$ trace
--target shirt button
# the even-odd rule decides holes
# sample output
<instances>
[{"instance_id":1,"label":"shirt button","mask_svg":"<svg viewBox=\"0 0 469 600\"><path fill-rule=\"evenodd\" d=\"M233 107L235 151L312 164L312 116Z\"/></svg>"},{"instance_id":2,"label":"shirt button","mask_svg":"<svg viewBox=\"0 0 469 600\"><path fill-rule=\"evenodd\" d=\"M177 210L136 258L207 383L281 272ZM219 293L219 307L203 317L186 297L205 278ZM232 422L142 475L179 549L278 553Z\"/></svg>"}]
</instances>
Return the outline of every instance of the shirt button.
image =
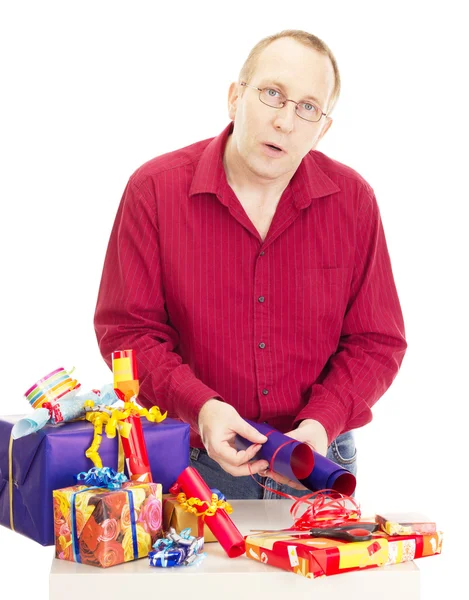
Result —
<instances>
[{"instance_id":1,"label":"shirt button","mask_svg":"<svg viewBox=\"0 0 469 600\"><path fill-rule=\"evenodd\" d=\"M263 251L261 252L260 252L259 256L264 256L265 252Z\"/></svg>"},{"instance_id":2,"label":"shirt button","mask_svg":"<svg viewBox=\"0 0 469 600\"><path fill-rule=\"evenodd\" d=\"M258 345L260 349L264 349L266 345L265 343L261 342L262 343L258 343L260 344Z\"/></svg>"},{"instance_id":3,"label":"shirt button","mask_svg":"<svg viewBox=\"0 0 469 600\"><path fill-rule=\"evenodd\" d=\"M258 299L259 302L262 303L265 301L265 298L262 296L261 295Z\"/></svg>"},{"instance_id":4,"label":"shirt button","mask_svg":"<svg viewBox=\"0 0 469 600\"><path fill-rule=\"evenodd\" d=\"M263 395L267 395L269 393L267 389L263 389L262 392Z\"/></svg>"}]
</instances>

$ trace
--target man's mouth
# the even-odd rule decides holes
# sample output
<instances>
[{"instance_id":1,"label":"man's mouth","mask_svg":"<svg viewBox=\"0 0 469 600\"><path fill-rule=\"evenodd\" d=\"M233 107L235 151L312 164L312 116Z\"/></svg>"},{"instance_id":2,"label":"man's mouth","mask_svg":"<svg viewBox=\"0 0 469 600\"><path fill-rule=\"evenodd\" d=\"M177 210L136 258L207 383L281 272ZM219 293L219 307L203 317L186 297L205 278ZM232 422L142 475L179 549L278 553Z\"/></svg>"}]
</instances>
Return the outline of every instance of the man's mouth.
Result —
<instances>
[{"instance_id":1,"label":"man's mouth","mask_svg":"<svg viewBox=\"0 0 469 600\"><path fill-rule=\"evenodd\" d=\"M286 152L281 147L271 143L264 143L264 145L269 151L280 155L281 154L284 152Z\"/></svg>"},{"instance_id":2,"label":"man's mouth","mask_svg":"<svg viewBox=\"0 0 469 600\"><path fill-rule=\"evenodd\" d=\"M266 145L270 147L281 151L283 150L280 146L276 146L276 145L270 143L266 143Z\"/></svg>"}]
</instances>

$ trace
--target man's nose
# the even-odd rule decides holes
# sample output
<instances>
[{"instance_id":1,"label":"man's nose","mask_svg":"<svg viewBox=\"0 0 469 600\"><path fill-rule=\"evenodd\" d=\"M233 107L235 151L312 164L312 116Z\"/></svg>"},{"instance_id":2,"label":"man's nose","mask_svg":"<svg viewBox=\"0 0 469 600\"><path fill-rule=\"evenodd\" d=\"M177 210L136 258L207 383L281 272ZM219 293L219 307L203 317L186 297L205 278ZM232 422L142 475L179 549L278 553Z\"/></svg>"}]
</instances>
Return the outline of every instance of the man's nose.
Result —
<instances>
[{"instance_id":1,"label":"man's nose","mask_svg":"<svg viewBox=\"0 0 469 600\"><path fill-rule=\"evenodd\" d=\"M276 110L276 113L274 121L274 126L279 129L286 133L292 132L294 125L296 117L296 104L287 100L285 105L281 108Z\"/></svg>"}]
</instances>

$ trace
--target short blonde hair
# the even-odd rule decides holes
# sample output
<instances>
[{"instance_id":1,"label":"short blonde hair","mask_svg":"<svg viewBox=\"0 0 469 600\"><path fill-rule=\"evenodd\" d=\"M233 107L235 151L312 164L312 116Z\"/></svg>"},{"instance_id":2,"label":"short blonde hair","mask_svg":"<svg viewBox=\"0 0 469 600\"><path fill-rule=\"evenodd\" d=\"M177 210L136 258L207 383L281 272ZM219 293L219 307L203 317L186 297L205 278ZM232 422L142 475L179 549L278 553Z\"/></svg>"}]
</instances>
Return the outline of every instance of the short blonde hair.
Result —
<instances>
[{"instance_id":1,"label":"short blonde hair","mask_svg":"<svg viewBox=\"0 0 469 600\"><path fill-rule=\"evenodd\" d=\"M276 34L264 38L253 47L241 69L239 77L241 81L249 82L256 68L258 57L265 48L273 42L284 37L289 37L309 48L313 48L321 54L328 56L332 64L335 78L335 83L332 95L330 99L327 114L329 115L335 106L339 97L341 86L340 75L337 62L331 50L321 39L314 35L302 30L284 30Z\"/></svg>"}]
</instances>

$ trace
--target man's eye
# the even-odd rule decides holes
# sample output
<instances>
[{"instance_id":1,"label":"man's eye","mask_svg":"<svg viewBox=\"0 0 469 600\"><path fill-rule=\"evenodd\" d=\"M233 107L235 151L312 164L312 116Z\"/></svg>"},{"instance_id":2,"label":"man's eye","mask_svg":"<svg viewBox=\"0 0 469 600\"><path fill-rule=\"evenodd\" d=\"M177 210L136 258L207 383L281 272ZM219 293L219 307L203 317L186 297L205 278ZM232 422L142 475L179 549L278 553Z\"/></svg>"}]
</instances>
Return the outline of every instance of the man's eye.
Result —
<instances>
[{"instance_id":1,"label":"man's eye","mask_svg":"<svg viewBox=\"0 0 469 600\"><path fill-rule=\"evenodd\" d=\"M317 107L315 105L308 103L304 103L303 106L308 112L315 112L317 111Z\"/></svg>"},{"instance_id":2,"label":"man's eye","mask_svg":"<svg viewBox=\"0 0 469 600\"><path fill-rule=\"evenodd\" d=\"M269 88L268 87L266 91L268 95L272 97L276 97L276 95L279 95L279 92L276 90Z\"/></svg>"}]
</instances>

